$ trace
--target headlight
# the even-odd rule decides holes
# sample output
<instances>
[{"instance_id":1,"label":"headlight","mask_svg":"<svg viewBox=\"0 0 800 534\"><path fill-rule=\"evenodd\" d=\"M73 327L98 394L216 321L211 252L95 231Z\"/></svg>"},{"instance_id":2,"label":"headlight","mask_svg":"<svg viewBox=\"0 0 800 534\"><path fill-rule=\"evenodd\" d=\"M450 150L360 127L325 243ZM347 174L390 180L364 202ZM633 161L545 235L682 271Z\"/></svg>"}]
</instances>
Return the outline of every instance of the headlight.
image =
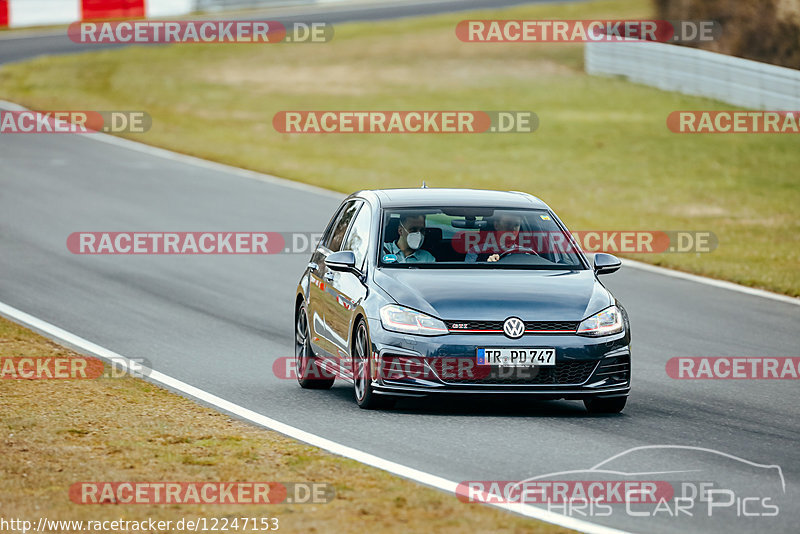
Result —
<instances>
[{"instance_id":1,"label":"headlight","mask_svg":"<svg viewBox=\"0 0 800 534\"><path fill-rule=\"evenodd\" d=\"M430 336L447 334L448 330L446 326L441 320L419 312L397 305L386 305L380 309L381 322L384 328L391 331Z\"/></svg>"},{"instance_id":2,"label":"headlight","mask_svg":"<svg viewBox=\"0 0 800 534\"><path fill-rule=\"evenodd\" d=\"M612 306L582 321L578 327L577 334L582 335L596 337L614 334L624 331L624 323L621 311L616 306Z\"/></svg>"}]
</instances>

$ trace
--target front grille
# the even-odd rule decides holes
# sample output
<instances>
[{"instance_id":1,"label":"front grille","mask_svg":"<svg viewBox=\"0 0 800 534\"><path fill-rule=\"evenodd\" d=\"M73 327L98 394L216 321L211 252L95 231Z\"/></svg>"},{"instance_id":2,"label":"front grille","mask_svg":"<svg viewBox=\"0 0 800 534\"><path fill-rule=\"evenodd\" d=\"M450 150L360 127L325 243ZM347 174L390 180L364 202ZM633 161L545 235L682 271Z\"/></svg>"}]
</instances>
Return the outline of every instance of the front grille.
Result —
<instances>
[{"instance_id":1,"label":"front grille","mask_svg":"<svg viewBox=\"0 0 800 534\"><path fill-rule=\"evenodd\" d=\"M600 379L606 378L612 380L628 382L630 379L630 356L628 355L604 359L598 369L595 378Z\"/></svg>"},{"instance_id":2,"label":"front grille","mask_svg":"<svg viewBox=\"0 0 800 534\"><path fill-rule=\"evenodd\" d=\"M576 361L574 362L559 362L555 366L539 367L515 367L473 366L476 371L474 377L460 376L450 379L443 377L443 381L452 384L509 384L532 385L579 385L587 381L597 366L598 361ZM439 369L434 365L438 374ZM475 363L475 359L471 360Z\"/></svg>"},{"instance_id":3,"label":"front grille","mask_svg":"<svg viewBox=\"0 0 800 534\"><path fill-rule=\"evenodd\" d=\"M502 331L503 325L503 321L444 321L448 329L453 331L464 330L475 330L488 331L493 330Z\"/></svg>"},{"instance_id":4,"label":"front grille","mask_svg":"<svg viewBox=\"0 0 800 534\"><path fill-rule=\"evenodd\" d=\"M574 332L578 329L579 322L575 321L574 322L556 321L525 321L526 331L565 331Z\"/></svg>"},{"instance_id":5,"label":"front grille","mask_svg":"<svg viewBox=\"0 0 800 534\"><path fill-rule=\"evenodd\" d=\"M464 331L466 333L497 332L503 332L503 321L445 321L447 328L452 332ZM571 333L576 332L579 322L575 321L525 321L526 332L543 332L566 333Z\"/></svg>"}]
</instances>

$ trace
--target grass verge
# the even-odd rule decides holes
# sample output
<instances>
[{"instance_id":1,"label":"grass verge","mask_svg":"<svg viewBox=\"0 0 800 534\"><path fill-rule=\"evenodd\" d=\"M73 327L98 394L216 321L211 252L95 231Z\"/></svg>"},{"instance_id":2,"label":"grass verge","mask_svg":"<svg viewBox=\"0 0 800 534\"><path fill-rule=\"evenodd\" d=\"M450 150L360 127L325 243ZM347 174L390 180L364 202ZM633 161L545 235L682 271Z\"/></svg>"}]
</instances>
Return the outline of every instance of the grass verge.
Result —
<instances>
[{"instance_id":1,"label":"grass verge","mask_svg":"<svg viewBox=\"0 0 800 534\"><path fill-rule=\"evenodd\" d=\"M462 504L455 497L302 444L278 434L240 422L142 380L127 377L72 380L0 380L0 437L3 452L0 457L0 518L36 521L41 517L56 520L168 520L234 517L278 518L281 532L386 532L429 532L458 533L466 531L553 534L573 531L516 516L486 506ZM337 496L328 504L224 505L83 505L71 503L68 494L70 484L91 481L244 481L321 482L332 484ZM0 317L0 357L74 357L79 355ZM57 528L47 531L68 532L70 528Z\"/></svg>"},{"instance_id":2,"label":"grass verge","mask_svg":"<svg viewBox=\"0 0 800 534\"><path fill-rule=\"evenodd\" d=\"M673 110L730 108L718 102L667 92L618 80L584 75L581 44L464 44L455 38L454 25L465 18L544 19L647 18L653 15L650 0L606 0L585 3L524 6L510 9L336 26L335 40L326 44L271 45L198 45L138 47L40 59L0 69L0 95L36 109L141 109L153 116L153 129L133 138L153 145L344 192L367 188L429 185L526 190L548 201L573 230L690 230L715 232L720 246L710 254L638 254L635 259L796 296L800 295L800 235L797 138L789 135L677 135L666 130L666 116ZM270 122L277 111L299 109L333 110L404 109L528 109L538 112L541 127L535 134L439 135L290 135L277 133Z\"/></svg>"}]
</instances>

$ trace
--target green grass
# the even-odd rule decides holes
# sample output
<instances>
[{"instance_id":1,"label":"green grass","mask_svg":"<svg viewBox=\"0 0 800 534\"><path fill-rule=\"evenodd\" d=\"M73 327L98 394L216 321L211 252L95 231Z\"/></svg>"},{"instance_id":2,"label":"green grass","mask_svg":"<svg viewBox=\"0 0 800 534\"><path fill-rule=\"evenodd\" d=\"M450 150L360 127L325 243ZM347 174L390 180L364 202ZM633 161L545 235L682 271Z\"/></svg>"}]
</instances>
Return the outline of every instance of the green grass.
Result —
<instances>
[{"instance_id":1,"label":"green grass","mask_svg":"<svg viewBox=\"0 0 800 534\"><path fill-rule=\"evenodd\" d=\"M337 26L334 40L327 44L277 45L200 45L140 47L40 59L0 69L0 95L38 109L141 109L154 117L151 131L132 138L154 145L345 192L366 188L430 185L525 190L545 199L574 230L694 230L715 232L720 245L712 254L636 254L635 259L793 295L800 295L799 190L797 176L800 152L796 135L679 135L667 131L666 116L675 109L730 109L722 103L662 91L616 79L585 76L583 72L581 44L479 44L458 42L453 28L459 20L473 18L629 18L653 16L649 0L614 0L568 5L526 6L512 9ZM417 109L533 110L539 114L540 126L535 134L433 135L293 135L276 133L270 121L277 111L300 109L326 110Z\"/></svg>"}]
</instances>

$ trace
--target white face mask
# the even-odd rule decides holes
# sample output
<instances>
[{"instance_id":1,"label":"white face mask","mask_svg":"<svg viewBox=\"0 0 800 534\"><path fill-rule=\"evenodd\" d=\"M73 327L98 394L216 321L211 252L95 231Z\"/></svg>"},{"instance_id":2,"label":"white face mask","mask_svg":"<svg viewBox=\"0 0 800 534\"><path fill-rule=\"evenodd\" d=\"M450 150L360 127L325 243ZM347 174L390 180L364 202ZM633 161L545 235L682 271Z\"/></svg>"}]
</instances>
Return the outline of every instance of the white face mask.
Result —
<instances>
[{"instance_id":1,"label":"white face mask","mask_svg":"<svg viewBox=\"0 0 800 534\"><path fill-rule=\"evenodd\" d=\"M423 242L424 236L422 232L410 232L412 233L407 233L406 238L407 243L410 248L415 250L419 249ZM403 226L404 230L406 228Z\"/></svg>"},{"instance_id":2,"label":"white face mask","mask_svg":"<svg viewBox=\"0 0 800 534\"><path fill-rule=\"evenodd\" d=\"M408 244L410 248L415 249L419 249L423 242L424 237L422 232L416 232L412 233L408 233L406 238Z\"/></svg>"}]
</instances>

